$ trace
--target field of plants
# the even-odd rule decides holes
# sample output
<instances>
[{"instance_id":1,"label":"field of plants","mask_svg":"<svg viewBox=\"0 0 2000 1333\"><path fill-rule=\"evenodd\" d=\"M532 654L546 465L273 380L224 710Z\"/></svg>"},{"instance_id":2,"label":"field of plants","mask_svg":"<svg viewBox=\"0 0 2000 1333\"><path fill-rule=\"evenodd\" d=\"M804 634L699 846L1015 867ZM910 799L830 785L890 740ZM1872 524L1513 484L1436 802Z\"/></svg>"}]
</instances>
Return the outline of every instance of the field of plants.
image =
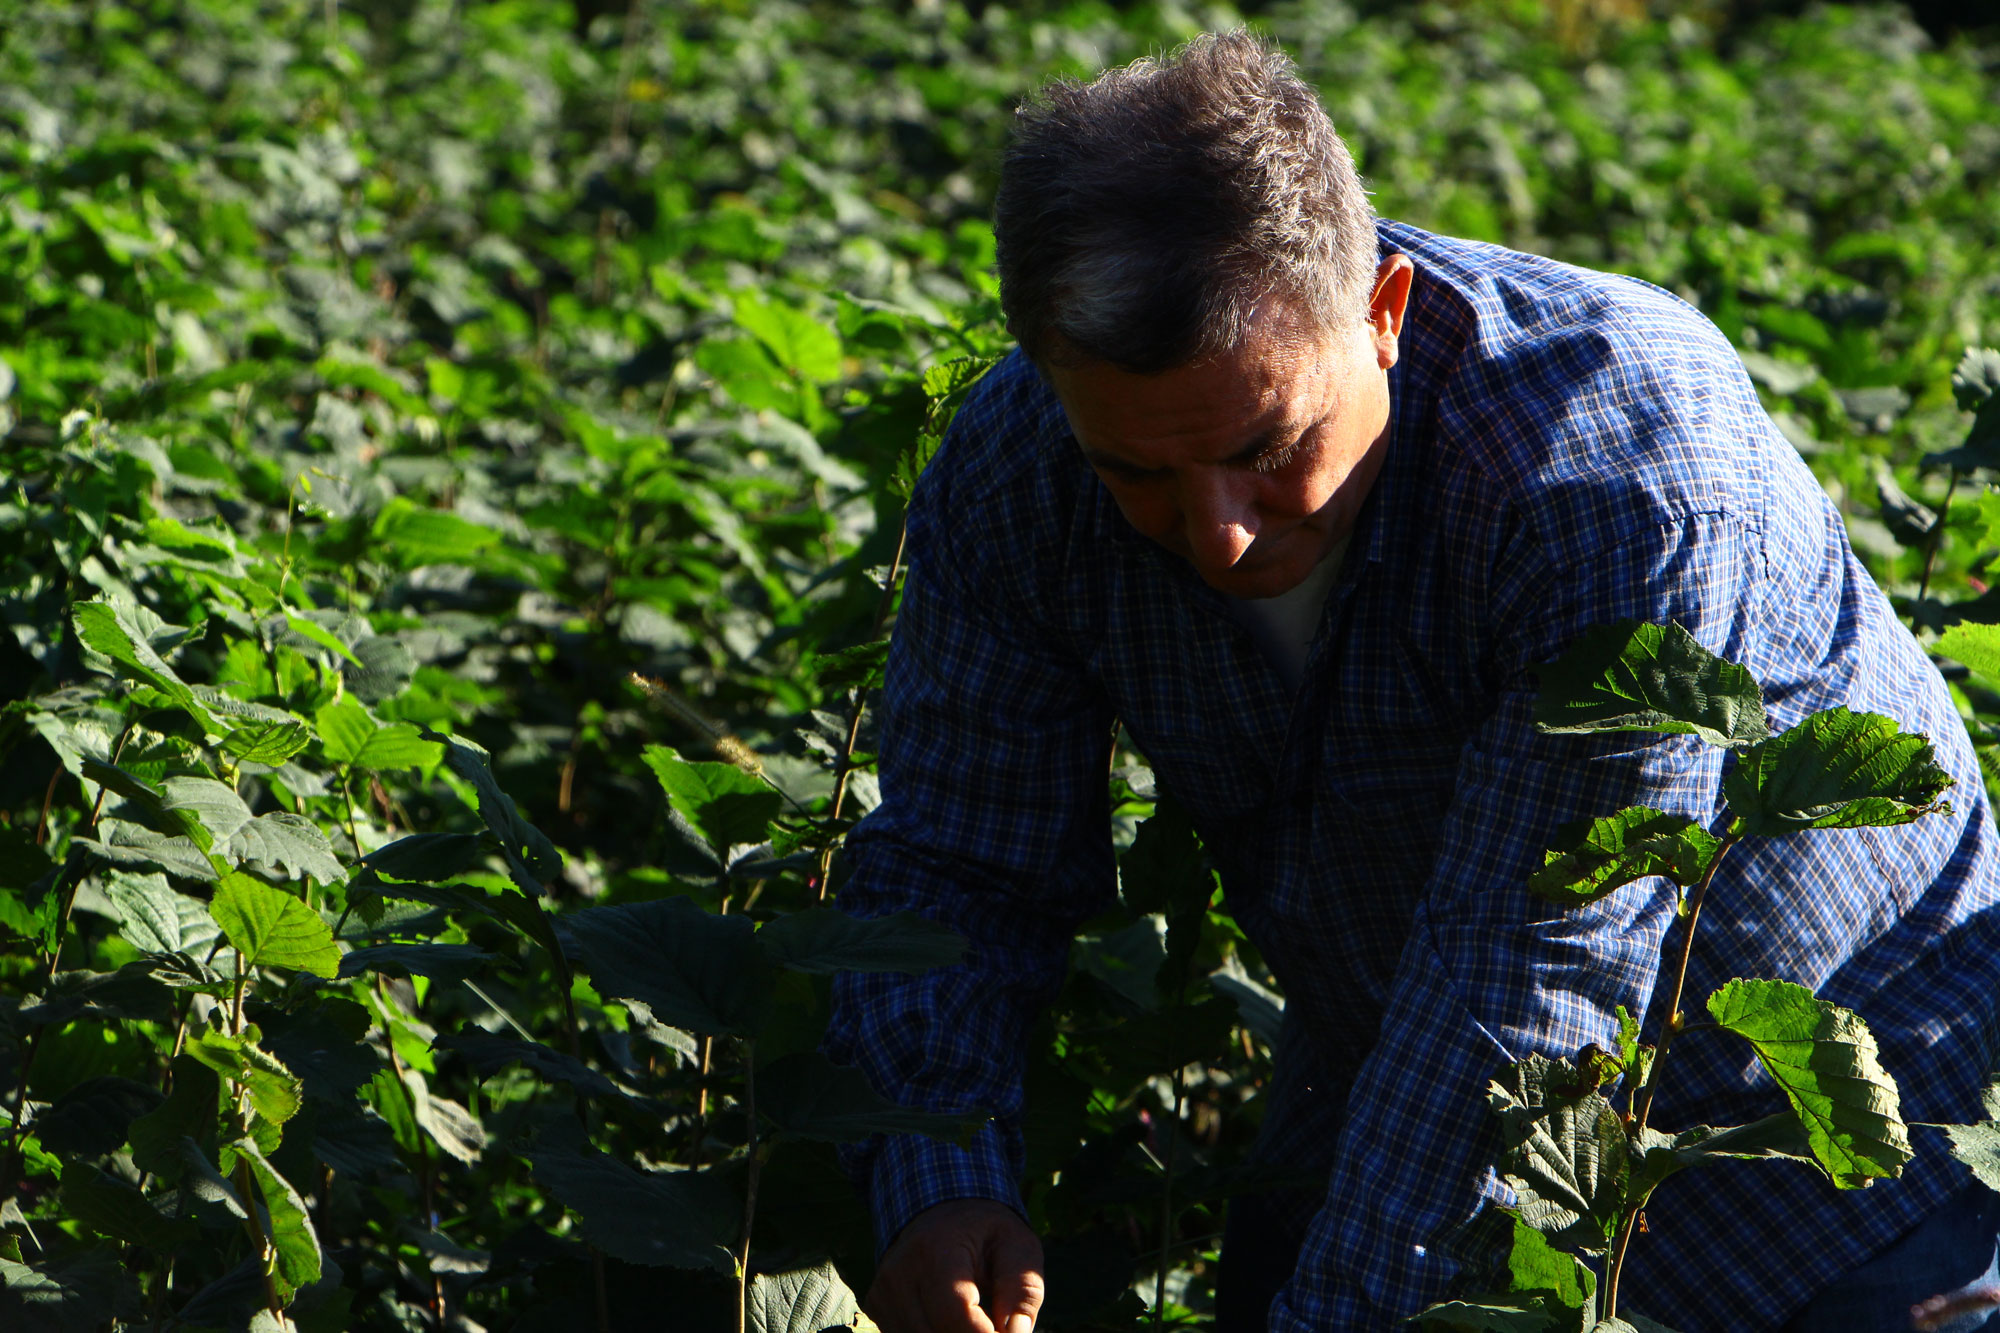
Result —
<instances>
[{"instance_id":1,"label":"field of plants","mask_svg":"<svg viewBox=\"0 0 2000 1333\"><path fill-rule=\"evenodd\" d=\"M916 917L864 923L839 912L843 833L875 803L871 698L895 616L908 488L968 384L1002 352L987 215L1012 103L1050 73L1084 73L1247 18L1279 35L1317 84L1387 216L1642 276L1694 300L1733 339L1774 416L1841 505L1855 545L1921 636L2000 621L2000 391L2000 192L2000 32L1929 36L1897 7L1775 9L1590 0L1212 5L911 0L878 6L753 0L318 0L0 0L0 909L0 1327L23 1330L785 1330L852 1326L875 1259L869 1218L838 1151L879 1131L968 1135L979 1119L909 1113L817 1053L833 973L949 966L967 942ZM1271 1183L1248 1162L1283 997L1220 906L1193 832L1157 794L1143 756L1121 748L1109 778L1123 902L1087 929L1027 1066L1027 1204L1048 1245L1051 1331L1205 1325L1227 1198ZM2000 740L2000 684L1945 661L1983 756Z\"/></svg>"}]
</instances>

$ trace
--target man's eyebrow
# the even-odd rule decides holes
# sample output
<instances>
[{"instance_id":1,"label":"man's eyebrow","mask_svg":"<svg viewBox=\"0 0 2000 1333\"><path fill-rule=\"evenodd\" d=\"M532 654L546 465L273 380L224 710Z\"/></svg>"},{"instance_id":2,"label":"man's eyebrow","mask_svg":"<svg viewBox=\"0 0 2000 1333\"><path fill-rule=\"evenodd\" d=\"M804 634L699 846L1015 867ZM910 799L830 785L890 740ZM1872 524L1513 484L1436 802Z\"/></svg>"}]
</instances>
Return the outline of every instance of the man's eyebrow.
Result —
<instances>
[{"instance_id":1,"label":"man's eyebrow","mask_svg":"<svg viewBox=\"0 0 2000 1333\"><path fill-rule=\"evenodd\" d=\"M1158 470L1145 467L1113 454L1085 446L1079 446L1087 462L1092 466L1127 472L1149 472Z\"/></svg>"}]
</instances>

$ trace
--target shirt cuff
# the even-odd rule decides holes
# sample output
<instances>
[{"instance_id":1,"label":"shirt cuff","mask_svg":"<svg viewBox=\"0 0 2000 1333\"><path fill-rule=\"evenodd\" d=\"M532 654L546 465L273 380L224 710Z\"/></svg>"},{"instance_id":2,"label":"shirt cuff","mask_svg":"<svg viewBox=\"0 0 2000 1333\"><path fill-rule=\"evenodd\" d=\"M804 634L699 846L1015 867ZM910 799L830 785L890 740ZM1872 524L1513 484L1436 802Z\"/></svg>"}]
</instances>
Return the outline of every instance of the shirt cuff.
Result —
<instances>
[{"instance_id":1,"label":"shirt cuff","mask_svg":"<svg viewBox=\"0 0 2000 1333\"><path fill-rule=\"evenodd\" d=\"M872 1166L870 1202L877 1233L879 1255L917 1214L940 1203L963 1198L989 1199L1005 1204L1027 1219L1015 1170L997 1127L990 1121L981 1127L967 1146L919 1135L894 1135L883 1140Z\"/></svg>"}]
</instances>

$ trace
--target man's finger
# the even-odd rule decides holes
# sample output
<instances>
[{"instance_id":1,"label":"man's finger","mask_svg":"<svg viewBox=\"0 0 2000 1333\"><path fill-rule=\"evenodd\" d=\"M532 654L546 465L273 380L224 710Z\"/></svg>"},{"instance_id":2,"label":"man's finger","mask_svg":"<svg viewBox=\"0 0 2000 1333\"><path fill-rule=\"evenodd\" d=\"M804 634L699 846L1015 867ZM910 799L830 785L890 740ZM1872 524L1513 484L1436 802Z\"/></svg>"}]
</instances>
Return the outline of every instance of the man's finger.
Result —
<instances>
[{"instance_id":1,"label":"man's finger","mask_svg":"<svg viewBox=\"0 0 2000 1333\"><path fill-rule=\"evenodd\" d=\"M1030 1333L1044 1300L1043 1255L1039 1241L1025 1228L1005 1232L989 1257L988 1309L998 1333Z\"/></svg>"},{"instance_id":2,"label":"man's finger","mask_svg":"<svg viewBox=\"0 0 2000 1333\"><path fill-rule=\"evenodd\" d=\"M923 1290L923 1301L927 1318L926 1333L998 1333L980 1306L978 1285L969 1277L959 1277L948 1282L940 1275L928 1281Z\"/></svg>"}]
</instances>

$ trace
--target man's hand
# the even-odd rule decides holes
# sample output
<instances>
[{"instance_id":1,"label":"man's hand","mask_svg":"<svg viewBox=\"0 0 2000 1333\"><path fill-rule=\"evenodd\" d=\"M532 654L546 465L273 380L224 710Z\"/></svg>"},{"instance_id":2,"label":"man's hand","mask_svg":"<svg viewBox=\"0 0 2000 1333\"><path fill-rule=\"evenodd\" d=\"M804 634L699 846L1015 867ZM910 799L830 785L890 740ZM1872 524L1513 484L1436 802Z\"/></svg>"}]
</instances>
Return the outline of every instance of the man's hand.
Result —
<instances>
[{"instance_id":1,"label":"man's hand","mask_svg":"<svg viewBox=\"0 0 2000 1333\"><path fill-rule=\"evenodd\" d=\"M912 1218L883 1256L863 1306L885 1333L1030 1333L1044 1297L1041 1242L1010 1207L992 1200L964 1199L937 1204Z\"/></svg>"}]
</instances>

